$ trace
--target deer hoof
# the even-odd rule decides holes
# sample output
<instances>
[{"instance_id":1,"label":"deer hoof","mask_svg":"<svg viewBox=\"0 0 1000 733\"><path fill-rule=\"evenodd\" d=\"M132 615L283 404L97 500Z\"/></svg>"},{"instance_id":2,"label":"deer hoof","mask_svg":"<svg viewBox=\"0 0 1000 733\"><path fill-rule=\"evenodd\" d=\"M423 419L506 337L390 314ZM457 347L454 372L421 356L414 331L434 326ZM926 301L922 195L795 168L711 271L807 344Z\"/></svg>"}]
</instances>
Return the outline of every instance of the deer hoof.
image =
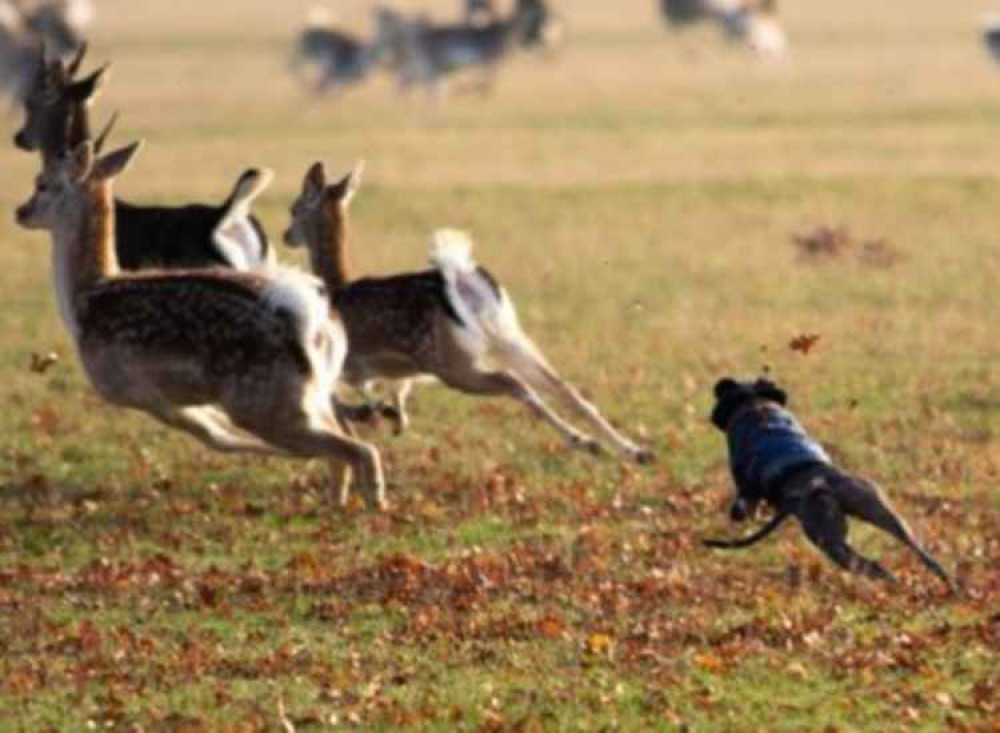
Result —
<instances>
[{"instance_id":1,"label":"deer hoof","mask_svg":"<svg viewBox=\"0 0 1000 733\"><path fill-rule=\"evenodd\" d=\"M640 449L635 454L635 460L640 465L652 465L657 461L655 453L649 449Z\"/></svg>"}]
</instances>

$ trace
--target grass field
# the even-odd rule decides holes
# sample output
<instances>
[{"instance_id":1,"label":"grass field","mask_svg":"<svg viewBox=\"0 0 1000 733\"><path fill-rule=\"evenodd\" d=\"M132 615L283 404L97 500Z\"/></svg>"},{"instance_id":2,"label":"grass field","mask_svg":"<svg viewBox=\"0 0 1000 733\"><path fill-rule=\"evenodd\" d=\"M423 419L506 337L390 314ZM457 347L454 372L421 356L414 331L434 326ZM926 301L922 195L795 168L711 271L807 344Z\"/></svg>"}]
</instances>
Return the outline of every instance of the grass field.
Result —
<instances>
[{"instance_id":1,"label":"grass field","mask_svg":"<svg viewBox=\"0 0 1000 733\"><path fill-rule=\"evenodd\" d=\"M327 727L452 730L996 730L1000 725L1000 339L1000 206L1000 70L986 58L976 35L987 0L917 0L907 3L806 0L783 3L794 56L787 68L761 66L707 32L672 38L658 23L652 2L562 1L571 36L555 59L520 57L502 73L492 98L457 95L439 105L398 97L386 78L329 103L310 99L287 73L288 54L306 2L101 0L90 62L115 62L97 117L122 110L118 141L144 137L148 144L116 192L134 202L220 201L244 166L267 165L279 175L256 209L277 242L306 166L319 157L335 171L366 159L366 184L353 209L354 262L360 274L421 268L434 227L466 228L478 241L477 256L508 286L527 329L566 376L582 387L625 432L652 445L660 460L649 470L573 453L513 403L470 399L433 385L415 391L412 432L397 439L384 427L366 433L384 456L392 508L384 513L336 509L326 496L322 464L217 456L142 417L103 406L86 383L57 315L50 282L47 237L15 228L12 209L28 197L38 162L6 145L0 201L0 331L0 730L307 730ZM848 577L819 557L791 525L755 549L729 555L701 549L700 537L732 533L724 511L731 492L722 437L706 420L715 379L767 370L789 387L796 412L845 465L880 481L933 553L960 576L967 593L955 598L886 536L857 526L854 543L901 577L896 589ZM802 258L792 238L821 226L846 227L855 244L834 257ZM30 370L31 356L55 351L61 360L42 374ZM345 4L345 22L365 31L364 3ZM788 346L799 334L820 334L807 355ZM6 141L20 120L10 115L0 125Z\"/></svg>"}]
</instances>

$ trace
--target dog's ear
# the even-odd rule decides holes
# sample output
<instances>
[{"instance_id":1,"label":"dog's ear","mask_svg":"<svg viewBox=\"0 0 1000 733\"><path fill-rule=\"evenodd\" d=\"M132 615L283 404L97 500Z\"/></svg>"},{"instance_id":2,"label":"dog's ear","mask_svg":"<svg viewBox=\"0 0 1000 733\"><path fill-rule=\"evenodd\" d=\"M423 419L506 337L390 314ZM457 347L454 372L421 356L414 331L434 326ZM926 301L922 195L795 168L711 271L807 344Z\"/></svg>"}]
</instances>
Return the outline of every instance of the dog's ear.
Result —
<instances>
[{"instance_id":1,"label":"dog's ear","mask_svg":"<svg viewBox=\"0 0 1000 733\"><path fill-rule=\"evenodd\" d=\"M775 402L782 406L786 406L788 400L786 392L769 380L761 378L757 380L754 386L754 393L760 398Z\"/></svg>"},{"instance_id":2,"label":"dog's ear","mask_svg":"<svg viewBox=\"0 0 1000 733\"><path fill-rule=\"evenodd\" d=\"M714 394L717 400L723 399L725 395L739 389L740 385L733 379L727 377L718 381L714 387Z\"/></svg>"},{"instance_id":3,"label":"dog's ear","mask_svg":"<svg viewBox=\"0 0 1000 733\"><path fill-rule=\"evenodd\" d=\"M754 398L754 391L746 384L742 384L730 378L726 378L719 381L715 386L714 391L717 402L711 414L711 421L720 431L726 431L732 415L749 399Z\"/></svg>"}]
</instances>

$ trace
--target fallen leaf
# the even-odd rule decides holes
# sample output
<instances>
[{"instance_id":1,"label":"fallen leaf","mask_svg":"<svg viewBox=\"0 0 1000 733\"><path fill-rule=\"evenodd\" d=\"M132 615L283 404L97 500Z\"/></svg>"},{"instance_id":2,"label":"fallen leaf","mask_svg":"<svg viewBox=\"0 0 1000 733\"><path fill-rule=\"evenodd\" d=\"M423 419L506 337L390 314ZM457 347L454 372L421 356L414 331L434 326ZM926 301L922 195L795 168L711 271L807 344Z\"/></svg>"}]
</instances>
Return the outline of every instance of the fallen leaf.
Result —
<instances>
[{"instance_id":1,"label":"fallen leaf","mask_svg":"<svg viewBox=\"0 0 1000 733\"><path fill-rule=\"evenodd\" d=\"M609 655L613 644L613 640L609 635L602 633L594 633L587 638L586 645L587 652L596 655Z\"/></svg>"},{"instance_id":2,"label":"fallen leaf","mask_svg":"<svg viewBox=\"0 0 1000 733\"><path fill-rule=\"evenodd\" d=\"M50 352L43 356L36 353L31 354L29 367L31 372L38 374L43 374L60 360L58 356L55 352Z\"/></svg>"},{"instance_id":3,"label":"fallen leaf","mask_svg":"<svg viewBox=\"0 0 1000 733\"><path fill-rule=\"evenodd\" d=\"M812 349L821 338L819 334L802 334L792 339L789 343L789 349L800 352L804 355L808 355Z\"/></svg>"}]
</instances>

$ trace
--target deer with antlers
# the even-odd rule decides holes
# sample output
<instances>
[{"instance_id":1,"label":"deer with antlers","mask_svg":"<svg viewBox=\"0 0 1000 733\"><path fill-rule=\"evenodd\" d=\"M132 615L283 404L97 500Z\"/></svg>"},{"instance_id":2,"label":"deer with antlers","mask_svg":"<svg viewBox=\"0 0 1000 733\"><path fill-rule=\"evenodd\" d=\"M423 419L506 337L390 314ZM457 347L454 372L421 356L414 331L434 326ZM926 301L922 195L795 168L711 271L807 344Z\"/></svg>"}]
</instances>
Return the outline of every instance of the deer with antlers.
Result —
<instances>
[{"instance_id":1,"label":"deer with antlers","mask_svg":"<svg viewBox=\"0 0 1000 733\"><path fill-rule=\"evenodd\" d=\"M254 273L223 269L123 272L118 266L112 180L130 164L139 143L97 158L92 142L86 139L40 173L31 199L16 210L21 226L51 231L53 279L61 317L74 342L89 381L103 398L114 405L139 410L219 451L329 459L342 502L346 502L352 472L368 505L383 504L384 484L378 450L347 435L330 399L347 351L346 333L336 313L330 313L321 282L303 273L279 268Z\"/></svg>"},{"instance_id":2,"label":"deer with antlers","mask_svg":"<svg viewBox=\"0 0 1000 733\"><path fill-rule=\"evenodd\" d=\"M249 169L241 175L229 196L219 205L192 204L178 207L141 206L121 201L115 201L116 242L119 265L124 269L227 267L243 270L259 269L273 264L274 254L264 229L250 211L253 200L269 185L273 175L267 170ZM90 137L89 106L99 93L109 68L105 66L83 78L76 78L86 52L85 45L67 65L57 59L40 64L25 100L25 122L14 138L15 145L25 151L40 151L44 167L50 168L69 152L73 144ZM115 118L95 142L96 153L100 151Z\"/></svg>"},{"instance_id":3,"label":"deer with antlers","mask_svg":"<svg viewBox=\"0 0 1000 733\"><path fill-rule=\"evenodd\" d=\"M307 171L302 189L291 210L291 224L284 237L290 247L307 247L313 271L324 280L334 309L344 321L350 346L345 362L344 381L365 391L369 382L379 379L406 380L423 375L435 377L449 387L471 395L511 397L528 407L533 413L556 429L571 445L599 454L600 443L563 420L541 399L540 392L555 397L621 453L641 463L651 462L654 454L624 437L571 385L561 378L521 328L512 301L494 277L470 258L471 242L464 234L448 230L437 232L431 270L388 277L353 280L348 264L346 230L347 208L360 183L360 168L328 186L324 164L317 162ZM405 423L405 388L396 397L402 428Z\"/></svg>"}]
</instances>

